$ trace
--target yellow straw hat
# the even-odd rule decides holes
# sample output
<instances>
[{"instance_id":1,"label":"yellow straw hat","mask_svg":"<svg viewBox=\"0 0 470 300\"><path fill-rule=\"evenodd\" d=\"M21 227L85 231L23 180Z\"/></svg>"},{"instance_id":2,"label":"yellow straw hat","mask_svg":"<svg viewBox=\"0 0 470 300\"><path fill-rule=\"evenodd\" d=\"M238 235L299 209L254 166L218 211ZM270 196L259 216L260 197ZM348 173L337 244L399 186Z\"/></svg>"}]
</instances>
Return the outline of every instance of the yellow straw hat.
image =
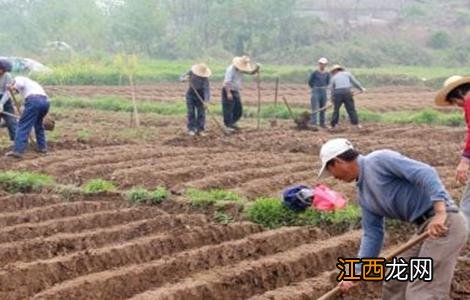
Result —
<instances>
[{"instance_id":1,"label":"yellow straw hat","mask_svg":"<svg viewBox=\"0 0 470 300\"><path fill-rule=\"evenodd\" d=\"M207 78L211 76L212 74L212 72L206 64L202 63L200 64L193 65L191 69L192 73L196 75L197 76Z\"/></svg>"},{"instance_id":2,"label":"yellow straw hat","mask_svg":"<svg viewBox=\"0 0 470 300\"><path fill-rule=\"evenodd\" d=\"M451 103L447 101L447 97L451 91L452 92L455 89L464 84L470 83L470 76L463 77L463 76L454 75L454 76L449 77L444 83L443 88L440 89L437 94L435 98L435 104L438 106L449 106L453 105Z\"/></svg>"},{"instance_id":3,"label":"yellow straw hat","mask_svg":"<svg viewBox=\"0 0 470 300\"><path fill-rule=\"evenodd\" d=\"M334 64L330 70L330 72L334 72L338 70L344 71L344 67L338 64L335 65Z\"/></svg>"},{"instance_id":4,"label":"yellow straw hat","mask_svg":"<svg viewBox=\"0 0 470 300\"><path fill-rule=\"evenodd\" d=\"M243 56L239 57L234 57L232 63L237 69L243 72L251 73L251 72L255 71L257 67L256 64L254 64L248 56Z\"/></svg>"}]
</instances>

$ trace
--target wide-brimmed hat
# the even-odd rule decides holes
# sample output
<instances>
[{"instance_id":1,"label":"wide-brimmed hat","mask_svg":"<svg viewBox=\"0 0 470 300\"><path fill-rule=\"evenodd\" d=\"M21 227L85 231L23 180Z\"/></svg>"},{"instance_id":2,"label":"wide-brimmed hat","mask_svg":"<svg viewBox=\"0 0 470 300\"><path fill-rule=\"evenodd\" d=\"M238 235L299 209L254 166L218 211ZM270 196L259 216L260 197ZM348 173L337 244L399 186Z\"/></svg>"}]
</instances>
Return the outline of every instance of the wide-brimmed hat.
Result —
<instances>
[{"instance_id":1,"label":"wide-brimmed hat","mask_svg":"<svg viewBox=\"0 0 470 300\"><path fill-rule=\"evenodd\" d=\"M449 102L447 100L448 95L455 89L464 84L470 84L470 76L462 77L464 76L455 75L450 77L444 82L443 88L440 89L437 94L435 98L435 104L438 106L450 106L453 104Z\"/></svg>"},{"instance_id":2,"label":"wide-brimmed hat","mask_svg":"<svg viewBox=\"0 0 470 300\"><path fill-rule=\"evenodd\" d=\"M191 68L192 73L196 75L197 76L207 78L211 76L212 74L212 72L206 64L202 63L194 65Z\"/></svg>"},{"instance_id":3,"label":"wide-brimmed hat","mask_svg":"<svg viewBox=\"0 0 470 300\"><path fill-rule=\"evenodd\" d=\"M252 62L249 56L242 56L240 57L234 57L232 63L238 70L249 73L254 71L257 69L257 65Z\"/></svg>"},{"instance_id":4,"label":"wide-brimmed hat","mask_svg":"<svg viewBox=\"0 0 470 300\"><path fill-rule=\"evenodd\" d=\"M344 67L338 64L334 65L330 70L330 72L334 72L339 70L344 71Z\"/></svg>"},{"instance_id":5,"label":"wide-brimmed hat","mask_svg":"<svg viewBox=\"0 0 470 300\"><path fill-rule=\"evenodd\" d=\"M318 61L319 64L324 64L324 65L328 64L328 59L324 57L321 57Z\"/></svg>"}]
</instances>

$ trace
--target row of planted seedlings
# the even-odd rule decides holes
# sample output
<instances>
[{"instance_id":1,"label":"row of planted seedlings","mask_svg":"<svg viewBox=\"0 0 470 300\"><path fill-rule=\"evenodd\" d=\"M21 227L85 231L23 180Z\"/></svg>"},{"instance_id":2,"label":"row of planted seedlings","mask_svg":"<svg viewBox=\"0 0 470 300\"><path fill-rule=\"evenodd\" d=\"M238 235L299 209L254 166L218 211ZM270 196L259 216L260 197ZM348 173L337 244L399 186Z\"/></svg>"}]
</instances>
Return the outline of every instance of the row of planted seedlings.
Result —
<instances>
[{"instance_id":1,"label":"row of planted seedlings","mask_svg":"<svg viewBox=\"0 0 470 300\"><path fill-rule=\"evenodd\" d=\"M356 204L351 203L344 209L333 212L321 212L310 209L300 213L292 211L285 207L280 198L270 197L261 197L254 199L247 199L232 191L220 189L201 190L193 188L187 189L183 195L172 194L166 187L159 186L152 190L139 186L124 191L120 190L113 182L102 179L91 179L80 186L60 184L51 176L34 172L6 171L0 173L0 186L8 193L51 193L60 195L65 201L69 201L75 197L82 197L101 195L109 195L118 196L134 205L163 205L167 207L179 205L186 205L195 211L210 214L216 222L223 224L248 220L270 229L286 226L317 226L327 229L331 232L338 232L359 227L360 217L360 212Z\"/></svg>"}]
</instances>

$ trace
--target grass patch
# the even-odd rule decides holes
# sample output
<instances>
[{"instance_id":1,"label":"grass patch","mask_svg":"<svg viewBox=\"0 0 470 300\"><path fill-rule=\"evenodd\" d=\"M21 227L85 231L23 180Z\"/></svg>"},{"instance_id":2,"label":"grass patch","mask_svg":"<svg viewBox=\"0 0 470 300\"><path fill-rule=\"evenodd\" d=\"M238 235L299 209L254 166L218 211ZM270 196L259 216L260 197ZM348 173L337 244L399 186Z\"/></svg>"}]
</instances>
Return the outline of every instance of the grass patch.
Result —
<instances>
[{"instance_id":1,"label":"grass patch","mask_svg":"<svg viewBox=\"0 0 470 300\"><path fill-rule=\"evenodd\" d=\"M22 193L34 191L39 191L46 187L53 185L55 181L51 176L33 172L6 171L4 172L0 172L0 185L6 190L11 193L22 192Z\"/></svg>"},{"instance_id":2,"label":"grass patch","mask_svg":"<svg viewBox=\"0 0 470 300\"><path fill-rule=\"evenodd\" d=\"M329 225L348 227L352 224L358 224L360 219L360 212L357 206L352 204L340 211L328 213L324 212L319 212L309 209L301 213L297 213L285 207L279 199L275 198L259 198L252 203L246 210L246 216L248 220L270 229L277 228L284 226Z\"/></svg>"},{"instance_id":3,"label":"grass patch","mask_svg":"<svg viewBox=\"0 0 470 300\"><path fill-rule=\"evenodd\" d=\"M128 78L122 74L122 67L116 64L113 58L96 61L88 59L79 58L65 63L48 65L54 72L50 74L38 74L34 77L43 84L56 85L128 85ZM443 79L453 74L470 74L470 68L466 67L457 68L437 67L403 66L392 65L383 67L369 68L352 68L351 71L367 86L374 86L395 84L424 84L437 78L442 85ZM187 71L195 61L189 60L181 60L173 61L167 60L139 59L135 69L135 81L139 84L151 84L157 82L177 82L180 75ZM302 65L283 65L263 64L262 73L262 80L273 82L278 75L282 83L306 83L311 67ZM212 81L217 82L223 79L224 73L230 61L217 61L209 59L207 62L213 71ZM248 82L253 80L253 76L245 76Z\"/></svg>"},{"instance_id":4,"label":"grass patch","mask_svg":"<svg viewBox=\"0 0 470 300\"><path fill-rule=\"evenodd\" d=\"M84 193L87 194L91 194L105 192L112 192L117 191L117 189L113 182L101 179L93 179L88 181L82 186L82 188Z\"/></svg>"},{"instance_id":5,"label":"grass patch","mask_svg":"<svg viewBox=\"0 0 470 300\"><path fill-rule=\"evenodd\" d=\"M408 112L404 111L400 112L395 112L377 113L366 110L361 110L358 112L360 120L367 121L395 124L425 124L432 125L455 126L460 126L465 124L464 117L460 111L455 111L447 113L438 111L431 108L427 108L423 110L414 112Z\"/></svg>"},{"instance_id":6,"label":"grass patch","mask_svg":"<svg viewBox=\"0 0 470 300\"><path fill-rule=\"evenodd\" d=\"M225 204L233 202L241 202L242 198L237 194L233 192L220 189L213 189L206 191L195 189L188 189L186 193L192 206L199 207L206 207L216 205L219 207L223 207Z\"/></svg>"},{"instance_id":7,"label":"grass patch","mask_svg":"<svg viewBox=\"0 0 470 300\"><path fill-rule=\"evenodd\" d=\"M150 191L142 187L136 187L126 193L126 198L130 203L135 204L158 204L162 202L169 197L169 191L164 187L157 187L154 191Z\"/></svg>"},{"instance_id":8,"label":"grass patch","mask_svg":"<svg viewBox=\"0 0 470 300\"><path fill-rule=\"evenodd\" d=\"M89 130L85 129L80 129L80 130L76 132L77 139L81 140L82 141L89 141L91 139L92 135L92 134Z\"/></svg>"},{"instance_id":9,"label":"grass patch","mask_svg":"<svg viewBox=\"0 0 470 300\"><path fill-rule=\"evenodd\" d=\"M378 113L363 108L358 111L359 117L362 121L388 123L393 124L422 124L452 126L459 126L464 124L464 116L460 111L444 112L439 111L432 108L427 108L420 111L405 111ZM132 112L132 102L123 98L101 97L93 99L86 99L70 97L57 97L54 101L54 106L60 109L65 108L92 109L105 111L120 112ZM147 101L138 101L138 110L142 112L168 116L186 116L186 104L182 101L163 102ZM261 111L261 117L264 119L272 119L276 113L279 119L289 119L290 115L284 105L278 105L277 108L272 104L263 104ZM145 128L140 129L126 129L119 134L124 138L134 138L147 140L151 137L153 133ZM257 115L257 107L247 105L244 109L244 117L249 118L255 118ZM214 101L210 108L212 113L221 116L221 107ZM300 107L292 107L293 115L299 115L309 109ZM85 130L80 134L86 137L88 132Z\"/></svg>"}]
</instances>

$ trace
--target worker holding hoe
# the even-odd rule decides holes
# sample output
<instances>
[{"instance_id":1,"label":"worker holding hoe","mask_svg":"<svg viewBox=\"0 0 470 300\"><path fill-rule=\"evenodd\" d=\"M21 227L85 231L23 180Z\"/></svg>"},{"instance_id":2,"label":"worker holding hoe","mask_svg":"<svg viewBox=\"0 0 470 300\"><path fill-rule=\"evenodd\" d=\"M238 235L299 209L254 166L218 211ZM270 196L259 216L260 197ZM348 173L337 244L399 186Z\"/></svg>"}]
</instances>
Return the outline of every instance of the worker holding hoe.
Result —
<instances>
[{"instance_id":1,"label":"worker holding hoe","mask_svg":"<svg viewBox=\"0 0 470 300\"><path fill-rule=\"evenodd\" d=\"M359 123L357 112L355 107L354 96L352 89L354 87L363 92L367 91L352 74L348 72L341 65L334 65L330 71L332 76L330 81L331 97L333 100L334 109L331 121L331 126L334 130L339 121L339 115L341 106L344 104L350 120L351 124L355 126L359 129L363 128Z\"/></svg>"},{"instance_id":2,"label":"worker holding hoe","mask_svg":"<svg viewBox=\"0 0 470 300\"><path fill-rule=\"evenodd\" d=\"M460 204L461 209L465 215L470 226L470 183L469 179L470 157L470 76L466 77L458 76L452 76L445 81L444 86L437 94L435 100L435 104L438 106L448 106L455 105L461 107L464 111L467 128L467 136L464 150L461 156L459 165L457 167L456 174L456 178L461 184L465 184L467 185Z\"/></svg>"},{"instance_id":3,"label":"worker holding hoe","mask_svg":"<svg viewBox=\"0 0 470 300\"><path fill-rule=\"evenodd\" d=\"M392 280L383 282L383 299L410 299L447 299L459 253L466 243L467 233L466 219L455 204L444 187L437 173L431 166L411 159L391 150L381 150L362 156L347 139L328 140L321 148L320 157L322 165L319 176L327 172L339 180L346 182L356 182L358 202L362 210L362 221L363 233L358 258L373 258L378 256L383 245L384 235L384 218L398 219L416 225L418 233L427 231L430 237L401 255L406 261L411 257L433 258L433 278L431 282L418 280L413 282ZM344 281L339 284L342 291L346 292L358 282L354 281Z\"/></svg>"},{"instance_id":4,"label":"worker holding hoe","mask_svg":"<svg viewBox=\"0 0 470 300\"><path fill-rule=\"evenodd\" d=\"M311 122L313 126L319 126L326 129L326 109L322 110L319 113L318 110L326 107L327 103L327 90L330 80L331 75L326 69L328 62L327 58L322 57L318 61L318 69L311 73L308 82L308 84L311 89L311 110L312 108ZM319 123L318 120L318 114L319 116Z\"/></svg>"},{"instance_id":5,"label":"worker holding hoe","mask_svg":"<svg viewBox=\"0 0 470 300\"><path fill-rule=\"evenodd\" d=\"M9 137L12 142L14 142L16 133L17 121L15 117L15 112L13 104L7 87L13 83L13 79L10 73L12 69L12 64L8 60L4 59L0 59L0 118L3 118L5 120L5 124L8 130Z\"/></svg>"},{"instance_id":6,"label":"worker holding hoe","mask_svg":"<svg viewBox=\"0 0 470 300\"><path fill-rule=\"evenodd\" d=\"M34 127L36 136L37 144L36 152L44 154L47 153L47 149L46 136L43 121L49 110L50 106L50 101L42 86L36 82L26 77L20 76L16 76L13 81L12 84L7 87L12 94L16 92L20 93L24 100L24 110L21 115L16 132L13 151L6 153L7 156L18 158L22 158L23 155L28 145L28 138L32 128Z\"/></svg>"},{"instance_id":7,"label":"worker holding hoe","mask_svg":"<svg viewBox=\"0 0 470 300\"><path fill-rule=\"evenodd\" d=\"M187 115L187 126L189 136L194 136L197 134L201 136L205 136L206 108L206 104L210 99L210 89L209 78L213 72L204 63L193 65L191 69L180 77L180 81L189 81L189 86L186 93Z\"/></svg>"},{"instance_id":8,"label":"worker holding hoe","mask_svg":"<svg viewBox=\"0 0 470 300\"><path fill-rule=\"evenodd\" d=\"M240 128L236 124L238 120L242 117L243 112L243 108L241 100L240 92L243 74L248 74L253 75L260 71L260 64L253 64L251 60L248 56L234 57L232 63L226 70L222 91L222 106L224 122L227 133L232 133Z\"/></svg>"}]
</instances>

